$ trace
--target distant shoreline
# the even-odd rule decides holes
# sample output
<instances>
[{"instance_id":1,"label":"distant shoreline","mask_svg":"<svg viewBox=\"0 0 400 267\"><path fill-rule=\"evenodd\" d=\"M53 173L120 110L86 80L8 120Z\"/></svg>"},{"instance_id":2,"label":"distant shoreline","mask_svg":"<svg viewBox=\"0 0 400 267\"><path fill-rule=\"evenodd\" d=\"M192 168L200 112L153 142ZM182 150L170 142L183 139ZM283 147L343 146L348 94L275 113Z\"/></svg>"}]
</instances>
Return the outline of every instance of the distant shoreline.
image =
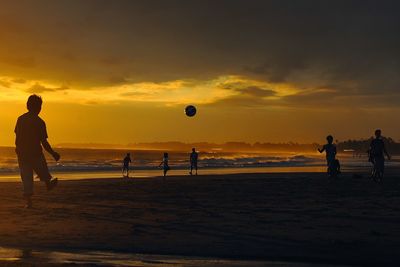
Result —
<instances>
[{"instance_id":1,"label":"distant shoreline","mask_svg":"<svg viewBox=\"0 0 400 267\"><path fill-rule=\"evenodd\" d=\"M317 174L326 175L326 166L316 165L318 166L301 166L279 167L253 167L231 168L209 168L199 169L199 176L191 176L188 169L172 169L167 177L179 177L187 179L193 179L197 177L206 177L212 175L221 176L228 175L256 175L265 174L267 178L270 176L285 174L291 174L295 175L304 174ZM122 177L120 169L116 169L112 170L86 170L63 172L52 171L53 176L58 178L59 180L68 181L81 180L79 181L105 179L121 179ZM130 175L130 177L126 180L161 178L162 174L162 169L132 169ZM372 168L368 165L363 167L345 166L342 170L342 176L360 175L364 177L368 177ZM16 172L10 172L8 173L0 173L0 183L9 182L20 182L20 175ZM394 166L386 167L386 174L391 175L400 173L400 166Z\"/></svg>"},{"instance_id":2,"label":"distant shoreline","mask_svg":"<svg viewBox=\"0 0 400 267\"><path fill-rule=\"evenodd\" d=\"M198 177L213 175L241 175L264 174L269 175L289 173L298 174L318 173L322 174L326 174L326 167L318 165L316 166L309 166L273 167L253 167L231 168L211 168L199 169L199 173ZM123 178L119 169L100 171L91 170L81 171L61 172L53 171L53 176L61 180L85 180L108 179L116 179ZM162 170L158 169L141 169L143 170L131 169L130 179L145 179L161 177L162 175ZM0 173L0 182L20 182L20 178L19 173L14 172L10 173ZM169 174L169 176L176 177L187 177L187 179L196 178L196 175L191 176L188 169L173 169ZM353 173L362 173L368 175L370 168L366 167L362 168L358 167L343 168L344 176ZM395 172L400 169L396 167L394 168L389 168L387 172Z\"/></svg>"}]
</instances>

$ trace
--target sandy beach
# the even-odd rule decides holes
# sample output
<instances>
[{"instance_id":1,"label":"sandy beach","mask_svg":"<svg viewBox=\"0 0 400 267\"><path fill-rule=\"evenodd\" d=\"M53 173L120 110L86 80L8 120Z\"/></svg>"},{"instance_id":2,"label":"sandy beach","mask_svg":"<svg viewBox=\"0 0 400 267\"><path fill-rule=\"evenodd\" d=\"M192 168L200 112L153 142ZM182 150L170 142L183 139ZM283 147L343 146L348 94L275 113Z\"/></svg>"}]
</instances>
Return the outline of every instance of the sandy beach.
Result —
<instances>
[{"instance_id":1,"label":"sandy beach","mask_svg":"<svg viewBox=\"0 0 400 267\"><path fill-rule=\"evenodd\" d=\"M396 175L388 175L383 184L377 184L365 178L355 178L350 174L343 174L340 180L329 181L323 173L282 173L270 174L207 175L194 177L168 177L166 183L159 177L143 179L108 179L61 181L58 188L51 192L46 192L43 184L35 183L36 192L33 210L24 209L21 197L21 182L3 182L0 186L0 246L28 250L35 249L63 251L76 251L80 250L222 258L246 260L283 260L291 262L392 266L400 264L400 181ZM0 262L0 266L32 266L22 261Z\"/></svg>"}]
</instances>

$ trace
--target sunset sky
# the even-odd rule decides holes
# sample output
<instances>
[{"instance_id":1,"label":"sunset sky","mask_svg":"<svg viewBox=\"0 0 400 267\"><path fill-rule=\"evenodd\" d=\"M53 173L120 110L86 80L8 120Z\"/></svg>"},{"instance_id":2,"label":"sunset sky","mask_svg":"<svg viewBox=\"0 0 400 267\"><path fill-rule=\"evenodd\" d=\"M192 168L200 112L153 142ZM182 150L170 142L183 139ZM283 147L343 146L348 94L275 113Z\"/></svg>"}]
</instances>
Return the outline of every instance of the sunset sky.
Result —
<instances>
[{"instance_id":1,"label":"sunset sky","mask_svg":"<svg viewBox=\"0 0 400 267\"><path fill-rule=\"evenodd\" d=\"M367 138L372 135L375 128L382 128L384 135L400 139L400 30L400 1L295 1L249 1L221 0L217 1L89 0L0 0L0 145L12 145L15 139L13 131L17 117L25 112L26 97L35 92L45 100L41 117L46 120L51 142L55 144L64 142L83 143L89 142L123 144L134 142L173 141L193 142L198 141L223 142L227 141L268 142L294 141L303 142L323 142L326 134L333 134L336 139ZM196 117L189 118L184 115L183 110L189 103L199 108Z\"/></svg>"}]
</instances>

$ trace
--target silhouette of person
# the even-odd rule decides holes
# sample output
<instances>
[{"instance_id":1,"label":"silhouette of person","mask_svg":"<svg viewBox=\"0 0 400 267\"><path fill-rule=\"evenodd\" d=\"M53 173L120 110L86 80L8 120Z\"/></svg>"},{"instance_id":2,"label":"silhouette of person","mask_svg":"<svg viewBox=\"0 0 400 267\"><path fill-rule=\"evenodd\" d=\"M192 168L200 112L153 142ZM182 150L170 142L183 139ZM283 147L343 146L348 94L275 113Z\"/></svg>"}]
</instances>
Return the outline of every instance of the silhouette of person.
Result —
<instances>
[{"instance_id":1,"label":"silhouette of person","mask_svg":"<svg viewBox=\"0 0 400 267\"><path fill-rule=\"evenodd\" d=\"M32 95L28 98L27 105L28 112L20 116L17 121L15 128L16 140L15 139L16 151L21 177L23 184L24 197L26 201L26 208L32 208L33 182L33 171L37 174L42 182L45 182L47 190L51 190L56 186L58 181L57 178L53 179L49 171L45 157L42 150L42 146L57 162L60 158L60 155L53 150L47 139L48 137L45 123L39 116L42 105L42 100L40 96Z\"/></svg>"},{"instance_id":2,"label":"silhouette of person","mask_svg":"<svg viewBox=\"0 0 400 267\"><path fill-rule=\"evenodd\" d=\"M336 156L337 152L336 146L333 143L333 137L334 136L330 135L326 137L326 139L328 143L324 145L322 149L317 148L320 153L326 152L326 157L328 169L328 175L331 177L335 176L339 171L340 173L340 164L338 160L336 160Z\"/></svg>"},{"instance_id":3,"label":"silhouette of person","mask_svg":"<svg viewBox=\"0 0 400 267\"><path fill-rule=\"evenodd\" d=\"M190 155L190 175L193 175L193 170L194 168L196 172L195 173L197 176L198 167L197 162L198 164L198 154L195 149L196 148L192 148L192 151Z\"/></svg>"},{"instance_id":4,"label":"silhouette of person","mask_svg":"<svg viewBox=\"0 0 400 267\"><path fill-rule=\"evenodd\" d=\"M170 171L169 162L169 157L168 153L164 153L162 162L160 163L159 167L162 166L163 166L163 174L164 180L168 171L169 169Z\"/></svg>"},{"instance_id":5,"label":"silhouette of person","mask_svg":"<svg viewBox=\"0 0 400 267\"><path fill-rule=\"evenodd\" d=\"M128 152L123 160L123 167L122 172L124 177L130 178L129 177L129 166L132 161L130 156L130 152L129 154ZM126 176L125 175L126 172Z\"/></svg>"},{"instance_id":6,"label":"silhouette of person","mask_svg":"<svg viewBox=\"0 0 400 267\"><path fill-rule=\"evenodd\" d=\"M384 164L385 160L384 155L386 155L389 161L391 158L387 151L383 140L381 136L381 131L382 130L378 129L375 132L375 139L372 140L370 144L369 153L369 159L373 164L374 166L372 174L372 178L376 179L378 181L382 181L383 176L384 172Z\"/></svg>"}]
</instances>

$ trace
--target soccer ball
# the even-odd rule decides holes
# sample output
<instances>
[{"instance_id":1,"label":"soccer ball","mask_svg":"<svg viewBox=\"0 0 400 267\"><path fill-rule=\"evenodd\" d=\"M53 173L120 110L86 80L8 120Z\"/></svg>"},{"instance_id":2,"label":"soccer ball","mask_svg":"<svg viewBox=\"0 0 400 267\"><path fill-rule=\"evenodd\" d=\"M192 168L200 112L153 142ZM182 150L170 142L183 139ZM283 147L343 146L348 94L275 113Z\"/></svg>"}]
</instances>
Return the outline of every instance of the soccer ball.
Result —
<instances>
[{"instance_id":1,"label":"soccer ball","mask_svg":"<svg viewBox=\"0 0 400 267\"><path fill-rule=\"evenodd\" d=\"M185 109L185 113L188 117L192 117L196 114L196 110L195 106L191 105L188 105Z\"/></svg>"}]
</instances>

